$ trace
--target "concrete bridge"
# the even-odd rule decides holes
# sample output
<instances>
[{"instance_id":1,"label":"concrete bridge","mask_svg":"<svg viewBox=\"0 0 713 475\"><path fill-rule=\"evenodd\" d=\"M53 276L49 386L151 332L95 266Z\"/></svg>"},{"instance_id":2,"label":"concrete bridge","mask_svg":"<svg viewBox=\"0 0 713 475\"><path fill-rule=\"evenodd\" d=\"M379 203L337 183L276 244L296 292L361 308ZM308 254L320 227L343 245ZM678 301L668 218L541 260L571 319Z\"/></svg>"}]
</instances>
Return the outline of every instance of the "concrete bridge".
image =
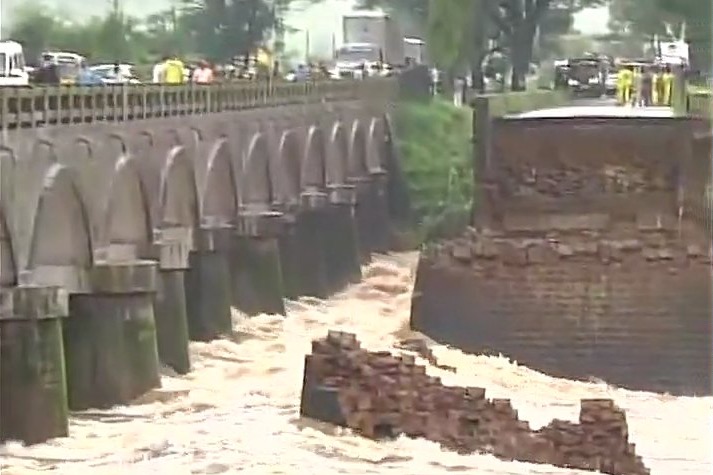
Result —
<instances>
[{"instance_id":1,"label":"concrete bridge","mask_svg":"<svg viewBox=\"0 0 713 475\"><path fill-rule=\"evenodd\" d=\"M182 373L189 372L188 340L210 340L231 332L231 305L248 314L284 313L284 299L305 295L323 297L360 278L360 263L389 248L391 219L398 216L399 168L393 144L389 105L395 93L394 83L364 81L299 91L271 86L153 89L115 91L91 89L64 90L56 95L1 92L2 142L0 149L0 336L2 348L2 437L36 442L67 433L67 407L77 410L125 403L160 384L159 361Z\"/></svg>"}]
</instances>

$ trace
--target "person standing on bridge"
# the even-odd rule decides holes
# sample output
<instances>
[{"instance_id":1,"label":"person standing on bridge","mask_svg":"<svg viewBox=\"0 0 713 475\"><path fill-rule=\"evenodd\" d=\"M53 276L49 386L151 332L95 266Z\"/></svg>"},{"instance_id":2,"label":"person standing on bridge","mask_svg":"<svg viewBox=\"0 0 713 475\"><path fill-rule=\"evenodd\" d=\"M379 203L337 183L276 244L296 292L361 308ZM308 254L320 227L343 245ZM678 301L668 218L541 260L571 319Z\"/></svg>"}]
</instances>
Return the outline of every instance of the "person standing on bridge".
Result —
<instances>
[{"instance_id":1,"label":"person standing on bridge","mask_svg":"<svg viewBox=\"0 0 713 475\"><path fill-rule=\"evenodd\" d=\"M673 85L674 79L674 75L671 70L670 66L666 66L664 73L662 77L662 89L663 105L667 106L671 106L672 92Z\"/></svg>"},{"instance_id":2,"label":"person standing on bridge","mask_svg":"<svg viewBox=\"0 0 713 475\"><path fill-rule=\"evenodd\" d=\"M164 83L171 85L179 85L184 83L185 79L184 72L185 68L184 64L176 55L171 58L164 63Z\"/></svg>"},{"instance_id":3,"label":"person standing on bridge","mask_svg":"<svg viewBox=\"0 0 713 475\"><path fill-rule=\"evenodd\" d=\"M619 71L617 80L620 88L620 101L621 105L628 105L631 103L632 93L632 89L634 81L633 71L631 66L626 66Z\"/></svg>"},{"instance_id":4,"label":"person standing on bridge","mask_svg":"<svg viewBox=\"0 0 713 475\"><path fill-rule=\"evenodd\" d=\"M652 101L655 106L659 106L663 105L663 70L660 66L655 69L653 76Z\"/></svg>"},{"instance_id":5,"label":"person standing on bridge","mask_svg":"<svg viewBox=\"0 0 713 475\"><path fill-rule=\"evenodd\" d=\"M642 68L640 83L639 106L645 107L649 107L652 102L653 76L651 68L646 66Z\"/></svg>"},{"instance_id":6,"label":"person standing on bridge","mask_svg":"<svg viewBox=\"0 0 713 475\"><path fill-rule=\"evenodd\" d=\"M155 84L160 84L165 82L165 67L166 63L170 58L167 56L163 56L159 62L154 65L152 72L152 82Z\"/></svg>"},{"instance_id":7,"label":"person standing on bridge","mask_svg":"<svg viewBox=\"0 0 713 475\"><path fill-rule=\"evenodd\" d=\"M201 60L197 68L193 72L192 77L192 81L197 84L209 84L213 82L214 78L214 74L212 69L209 65L207 61Z\"/></svg>"}]
</instances>

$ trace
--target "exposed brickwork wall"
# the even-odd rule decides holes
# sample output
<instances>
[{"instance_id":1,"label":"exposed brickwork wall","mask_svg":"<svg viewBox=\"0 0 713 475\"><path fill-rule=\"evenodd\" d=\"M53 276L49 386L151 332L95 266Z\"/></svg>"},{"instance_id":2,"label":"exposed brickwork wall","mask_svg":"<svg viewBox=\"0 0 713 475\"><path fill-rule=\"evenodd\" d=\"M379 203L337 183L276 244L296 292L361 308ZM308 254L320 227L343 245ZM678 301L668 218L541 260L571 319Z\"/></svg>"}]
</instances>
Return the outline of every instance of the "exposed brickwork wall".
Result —
<instances>
[{"instance_id":1,"label":"exposed brickwork wall","mask_svg":"<svg viewBox=\"0 0 713 475\"><path fill-rule=\"evenodd\" d=\"M677 215L677 192L683 176L689 171L681 152L684 123L659 120L607 120L583 118L558 120L502 120L494 122L492 130L492 151L487 170L483 171L481 178L490 182L489 207L493 212L496 223L503 225L503 220L517 220L539 214L567 214L576 216L583 213L601 213L610 219L636 219L636 215L666 214Z\"/></svg>"},{"instance_id":2,"label":"exposed brickwork wall","mask_svg":"<svg viewBox=\"0 0 713 475\"><path fill-rule=\"evenodd\" d=\"M476 176L482 197L473 220L483 232L437 246L422 255L413 301L412 326L439 340L471 352L505 354L529 366L552 374L573 378L599 377L610 383L633 388L680 393L711 393L712 384L711 314L713 285L710 260L713 234L711 223L711 141L702 122L683 119L607 118L584 117L559 119L496 119L484 140L491 144Z\"/></svg>"},{"instance_id":3,"label":"exposed brickwork wall","mask_svg":"<svg viewBox=\"0 0 713 475\"><path fill-rule=\"evenodd\" d=\"M504 354L530 367L558 376L583 379L593 376L624 387L676 393L710 393L713 375L712 356L711 291L712 287L710 249L704 245L682 244L675 233L651 232L638 239L616 239L578 235L560 236L556 239L517 238L504 235L484 236L471 232L467 237L439 245L423 253L419 266L412 308L411 326L438 340L475 353Z\"/></svg>"},{"instance_id":4,"label":"exposed brickwork wall","mask_svg":"<svg viewBox=\"0 0 713 475\"><path fill-rule=\"evenodd\" d=\"M629 443L626 416L611 400L599 399L582 400L579 423L556 420L538 430L532 430L527 422L520 419L508 399L486 399L486 389L443 386L439 378L427 375L425 367L416 364L412 356L397 357L387 352L369 352L361 348L355 335L329 331L327 338L313 341L311 355L306 356L301 408L301 415L352 428L369 438L395 437L401 434L425 438L462 453L491 453L499 458L549 464L587 470L596 470L609 474L643 475L650 473L635 452L635 445Z\"/></svg>"}]
</instances>

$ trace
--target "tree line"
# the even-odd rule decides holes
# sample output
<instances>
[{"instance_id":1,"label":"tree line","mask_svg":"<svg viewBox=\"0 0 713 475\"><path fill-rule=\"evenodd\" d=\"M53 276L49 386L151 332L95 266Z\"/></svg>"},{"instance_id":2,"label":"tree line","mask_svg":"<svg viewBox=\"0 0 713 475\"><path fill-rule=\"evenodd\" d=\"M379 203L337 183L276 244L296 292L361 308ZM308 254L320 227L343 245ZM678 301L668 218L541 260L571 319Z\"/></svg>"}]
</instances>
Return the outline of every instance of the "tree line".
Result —
<instances>
[{"instance_id":1,"label":"tree line","mask_svg":"<svg viewBox=\"0 0 713 475\"><path fill-rule=\"evenodd\" d=\"M9 30L8 37L24 44L28 58L37 58L40 52L48 49L70 51L84 55L93 61L116 62L150 63L167 54L197 57L220 61L252 51L269 37L277 37L275 48L285 47L279 40L287 28L283 20L292 0L182 0L175 6L143 18L134 17L124 13L119 0L113 0L111 9L103 17L93 17L80 22L67 19L61 12L46 8L38 1L28 0L12 13L13 21Z\"/></svg>"},{"instance_id":2,"label":"tree line","mask_svg":"<svg viewBox=\"0 0 713 475\"><path fill-rule=\"evenodd\" d=\"M643 42L655 34L665 37L669 33L678 33L683 24L699 69L707 71L711 68L713 24L712 2L708 0L360 0L360 6L366 8L382 8L403 21L407 34L420 34L426 38L432 60L441 68L453 73L466 69L473 71L476 86L481 82L483 61L491 53L497 51L505 57L511 67L511 87L516 90L524 88L524 78L532 61L553 45L558 37L571 31L573 15L586 7L609 6L611 35L620 39ZM79 23L63 20L61 15L28 0L15 13L9 36L24 43L30 58L47 48L76 51L94 60L142 63L152 62L168 53L199 57L219 61L250 51L274 37L274 51L279 55L285 51L284 35L289 28L284 19L295 0L180 0L176 6L143 18L130 17L122 11L118 0L113 0L113 8L104 16ZM318 5L322 0L308 0Z\"/></svg>"},{"instance_id":3,"label":"tree line","mask_svg":"<svg viewBox=\"0 0 713 475\"><path fill-rule=\"evenodd\" d=\"M559 36L571 32L574 14L586 8L609 6L611 36L620 40L646 42L656 33L665 39L669 33L679 32L682 25L686 24L686 39L691 42L692 54L699 69L707 71L711 68L713 23L712 1L706 0L364 0L367 6L384 8L409 22L426 37L431 55L443 69L452 72L466 68L474 72L475 83L482 81L483 59L491 52L498 51L506 57L511 67L511 87L516 90L524 88L524 77L538 50L553 49L553 44Z\"/></svg>"}]
</instances>

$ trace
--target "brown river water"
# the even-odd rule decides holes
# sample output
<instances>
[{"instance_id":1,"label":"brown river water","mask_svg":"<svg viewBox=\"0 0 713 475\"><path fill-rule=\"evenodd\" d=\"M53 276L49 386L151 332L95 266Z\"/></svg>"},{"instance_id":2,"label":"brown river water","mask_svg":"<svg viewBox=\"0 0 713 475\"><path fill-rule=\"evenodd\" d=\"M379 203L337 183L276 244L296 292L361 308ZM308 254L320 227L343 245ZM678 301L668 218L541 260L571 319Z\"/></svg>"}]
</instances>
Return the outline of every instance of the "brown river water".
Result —
<instances>
[{"instance_id":1,"label":"brown river water","mask_svg":"<svg viewBox=\"0 0 713 475\"><path fill-rule=\"evenodd\" d=\"M356 332L366 347L373 349L393 348L399 339L412 336L407 325L417 253L378 257L365 270L365 281L326 301L307 299L289 303L288 317L264 316L249 319L236 314L232 339L191 344L194 372L179 378L164 370L163 387L135 405L102 411L72 414L69 437L30 447L10 444L0 447L0 472L4 475L51 473L67 475L220 474L377 474L428 475L466 473L482 475L561 474L589 473L543 465L499 461L490 455L460 455L443 450L433 443L405 438L384 442L367 440L342 429L298 418L304 354L309 353L311 340L324 336L329 328ZM705 475L713 472L713 398L690 398L626 391L595 382L587 383L551 378L499 357L468 356L456 350L432 344L438 363L457 368L456 374L432 368L448 384L486 387L489 397L510 397L520 416L539 428L553 418L577 420L579 398L611 397L627 411L631 437L654 475Z\"/></svg>"}]
</instances>

